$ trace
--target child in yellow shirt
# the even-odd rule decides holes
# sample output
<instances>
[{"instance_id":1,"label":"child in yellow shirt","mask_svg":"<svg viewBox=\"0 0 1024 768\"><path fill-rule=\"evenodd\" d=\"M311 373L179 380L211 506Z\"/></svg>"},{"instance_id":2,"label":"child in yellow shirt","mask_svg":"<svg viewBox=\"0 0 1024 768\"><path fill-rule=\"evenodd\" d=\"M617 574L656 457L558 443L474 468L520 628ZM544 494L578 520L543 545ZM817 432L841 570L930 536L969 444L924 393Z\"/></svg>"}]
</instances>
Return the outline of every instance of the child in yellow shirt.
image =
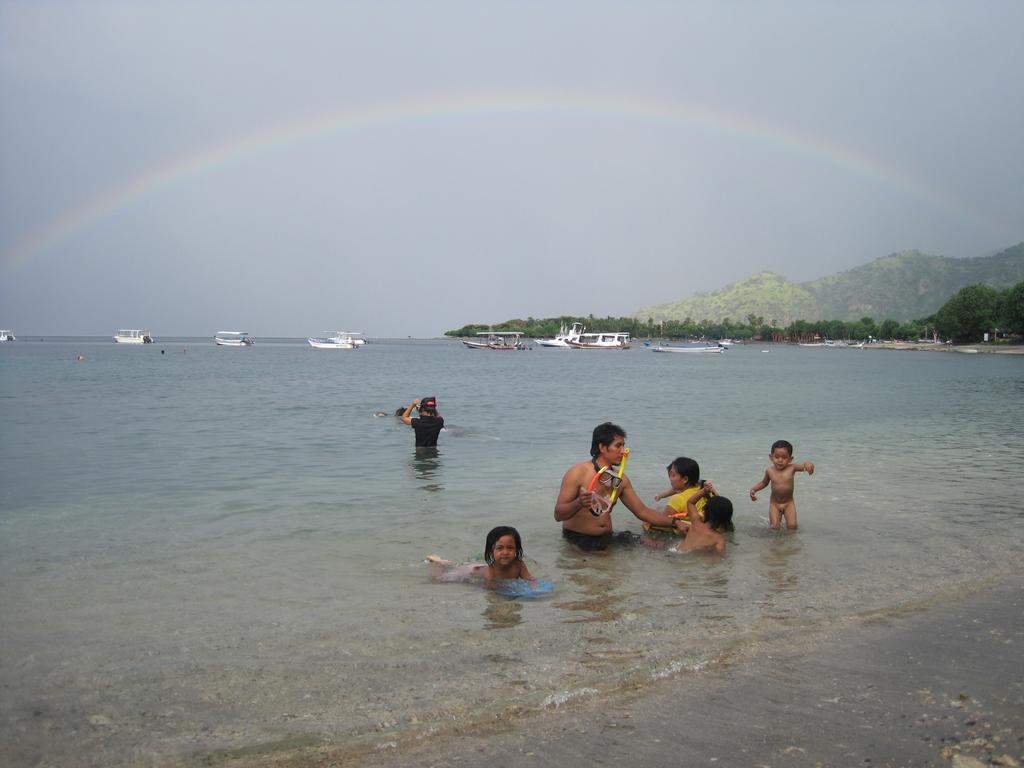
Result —
<instances>
[{"instance_id":1,"label":"child in yellow shirt","mask_svg":"<svg viewBox=\"0 0 1024 768\"><path fill-rule=\"evenodd\" d=\"M699 464L689 457L679 456L666 467L671 488L655 495L655 501L668 497L665 512L685 521L688 516L687 500L702 488ZM644 530L680 534L679 529L675 527L659 526L644 524ZM707 501L707 497L702 495L695 503L695 508L703 520L703 511Z\"/></svg>"}]
</instances>

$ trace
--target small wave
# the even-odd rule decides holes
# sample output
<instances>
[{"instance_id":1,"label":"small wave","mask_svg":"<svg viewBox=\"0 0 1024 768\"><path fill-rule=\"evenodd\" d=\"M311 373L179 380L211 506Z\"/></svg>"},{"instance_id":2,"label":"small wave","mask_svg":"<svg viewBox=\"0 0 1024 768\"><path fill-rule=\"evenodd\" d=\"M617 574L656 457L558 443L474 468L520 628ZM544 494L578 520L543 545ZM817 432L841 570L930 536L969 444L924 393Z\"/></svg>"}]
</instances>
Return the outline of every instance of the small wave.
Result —
<instances>
[{"instance_id":1,"label":"small wave","mask_svg":"<svg viewBox=\"0 0 1024 768\"><path fill-rule=\"evenodd\" d=\"M558 708L573 700L596 694L598 691L593 688L586 687L573 691L569 691L552 694L545 698L541 705L544 707L553 707Z\"/></svg>"},{"instance_id":2,"label":"small wave","mask_svg":"<svg viewBox=\"0 0 1024 768\"><path fill-rule=\"evenodd\" d=\"M482 433L473 432L457 426L452 425L445 427L442 431L449 434L453 437L466 438L472 438L495 441L500 441L503 439L498 436Z\"/></svg>"},{"instance_id":3,"label":"small wave","mask_svg":"<svg viewBox=\"0 0 1024 768\"><path fill-rule=\"evenodd\" d=\"M656 680L663 679L674 676L682 672L698 672L702 671L708 666L708 662L704 660L689 662L681 660L675 660L668 665L665 669L655 671L651 673L651 679Z\"/></svg>"}]
</instances>

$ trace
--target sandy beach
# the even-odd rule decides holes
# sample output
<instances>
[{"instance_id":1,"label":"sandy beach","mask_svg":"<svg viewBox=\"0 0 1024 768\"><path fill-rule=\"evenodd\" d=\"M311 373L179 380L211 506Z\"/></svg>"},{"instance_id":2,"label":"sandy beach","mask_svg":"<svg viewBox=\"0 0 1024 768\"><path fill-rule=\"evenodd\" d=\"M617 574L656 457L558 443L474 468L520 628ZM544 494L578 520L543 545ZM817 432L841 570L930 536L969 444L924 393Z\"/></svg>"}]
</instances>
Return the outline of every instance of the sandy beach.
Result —
<instances>
[{"instance_id":1,"label":"sandy beach","mask_svg":"<svg viewBox=\"0 0 1024 768\"><path fill-rule=\"evenodd\" d=\"M370 765L385 768L409 766L561 766L582 764L664 766L690 765L818 767L827 766L1016 766L1024 763L1024 574L1016 573L964 595L849 619L821 629L790 631L775 644L760 644L723 665L681 675L630 696L553 710L550 715L503 723L426 743L407 745L383 743L372 754L342 754L328 746L206 756L204 765L289 767Z\"/></svg>"}]
</instances>

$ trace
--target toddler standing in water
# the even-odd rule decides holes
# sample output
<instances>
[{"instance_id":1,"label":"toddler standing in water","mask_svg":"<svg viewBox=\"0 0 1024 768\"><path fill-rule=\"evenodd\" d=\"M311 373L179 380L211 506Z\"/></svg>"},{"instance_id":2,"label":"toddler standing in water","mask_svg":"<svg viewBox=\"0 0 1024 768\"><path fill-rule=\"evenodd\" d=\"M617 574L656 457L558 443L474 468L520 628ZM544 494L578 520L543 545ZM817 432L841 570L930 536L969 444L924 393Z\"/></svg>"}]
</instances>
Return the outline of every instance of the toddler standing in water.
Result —
<instances>
[{"instance_id":1,"label":"toddler standing in water","mask_svg":"<svg viewBox=\"0 0 1024 768\"><path fill-rule=\"evenodd\" d=\"M767 468L761 481L753 486L750 491L751 501L757 501L757 492L771 485L771 497L769 507L769 523L772 529L780 529L781 518L785 518L787 529L797 529L796 503L793 496L796 472L803 471L812 476L815 468L812 462L797 464L792 462L793 446L788 441L780 440L772 444L770 455L772 465Z\"/></svg>"}]
</instances>

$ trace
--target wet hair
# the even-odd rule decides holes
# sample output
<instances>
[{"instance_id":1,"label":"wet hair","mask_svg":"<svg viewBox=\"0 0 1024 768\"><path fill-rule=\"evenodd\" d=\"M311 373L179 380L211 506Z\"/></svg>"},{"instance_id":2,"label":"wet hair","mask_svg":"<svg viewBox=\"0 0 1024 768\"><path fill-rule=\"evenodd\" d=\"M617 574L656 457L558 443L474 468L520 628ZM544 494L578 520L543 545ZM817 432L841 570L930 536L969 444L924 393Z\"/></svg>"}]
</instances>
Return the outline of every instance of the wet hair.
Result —
<instances>
[{"instance_id":1,"label":"wet hair","mask_svg":"<svg viewBox=\"0 0 1024 768\"><path fill-rule=\"evenodd\" d=\"M490 565L494 563L493 549L498 540L502 537L508 535L512 535L514 539L516 548L516 560L522 561L523 557L523 550L521 538L519 533L514 527L508 526L497 526L487 534L485 546L485 561Z\"/></svg>"},{"instance_id":2,"label":"wet hair","mask_svg":"<svg viewBox=\"0 0 1024 768\"><path fill-rule=\"evenodd\" d=\"M600 445L610 445L616 437L626 438L626 432L620 427L610 422L604 422L593 429L592 443L590 451L591 456L596 459L600 452Z\"/></svg>"},{"instance_id":3,"label":"wet hair","mask_svg":"<svg viewBox=\"0 0 1024 768\"><path fill-rule=\"evenodd\" d=\"M721 496L714 496L707 499L703 512L705 522L714 530L720 532L730 532L735 529L732 522L733 506L731 502L728 498Z\"/></svg>"},{"instance_id":4,"label":"wet hair","mask_svg":"<svg viewBox=\"0 0 1024 768\"><path fill-rule=\"evenodd\" d=\"M793 447L791 443L785 440L776 440L772 445L771 449L771 453L774 453L775 450L779 448L783 448L787 450L791 458L793 455Z\"/></svg>"},{"instance_id":5,"label":"wet hair","mask_svg":"<svg viewBox=\"0 0 1024 768\"><path fill-rule=\"evenodd\" d=\"M426 396L421 399L418 408L421 416L437 416L436 405L436 398L432 396Z\"/></svg>"},{"instance_id":6,"label":"wet hair","mask_svg":"<svg viewBox=\"0 0 1024 768\"><path fill-rule=\"evenodd\" d=\"M695 486L700 483L700 469L698 463L691 458L680 456L671 462L665 470L674 469L679 476L686 478L688 485Z\"/></svg>"},{"instance_id":7,"label":"wet hair","mask_svg":"<svg viewBox=\"0 0 1024 768\"><path fill-rule=\"evenodd\" d=\"M402 406L396 409L394 414L396 417L400 417L404 415L406 408L405 406Z\"/></svg>"}]
</instances>

